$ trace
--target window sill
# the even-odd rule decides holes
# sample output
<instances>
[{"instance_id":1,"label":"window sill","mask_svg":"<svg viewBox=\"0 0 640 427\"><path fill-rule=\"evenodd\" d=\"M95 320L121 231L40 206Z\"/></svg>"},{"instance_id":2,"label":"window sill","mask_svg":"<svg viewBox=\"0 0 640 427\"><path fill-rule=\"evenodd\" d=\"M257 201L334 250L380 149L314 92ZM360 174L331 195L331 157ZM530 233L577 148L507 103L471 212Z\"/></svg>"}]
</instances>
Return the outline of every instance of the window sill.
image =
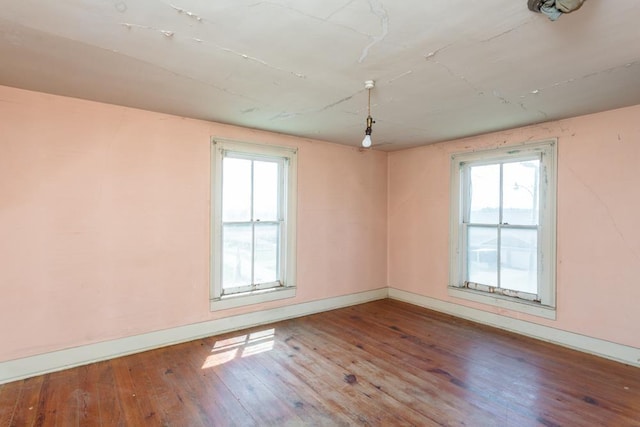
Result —
<instances>
[{"instance_id":1,"label":"window sill","mask_svg":"<svg viewBox=\"0 0 640 427\"><path fill-rule=\"evenodd\" d=\"M552 307L543 306L538 303L531 302L497 294L489 294L485 292L472 290L464 288L450 287L448 289L448 294L454 297L476 302L518 312L553 320L556 320L556 309Z\"/></svg>"},{"instance_id":2,"label":"window sill","mask_svg":"<svg viewBox=\"0 0 640 427\"><path fill-rule=\"evenodd\" d=\"M282 288L277 288L255 291L241 293L223 296L219 298L210 299L210 311L216 311L256 304L283 299L296 297L296 287L284 287Z\"/></svg>"}]
</instances>

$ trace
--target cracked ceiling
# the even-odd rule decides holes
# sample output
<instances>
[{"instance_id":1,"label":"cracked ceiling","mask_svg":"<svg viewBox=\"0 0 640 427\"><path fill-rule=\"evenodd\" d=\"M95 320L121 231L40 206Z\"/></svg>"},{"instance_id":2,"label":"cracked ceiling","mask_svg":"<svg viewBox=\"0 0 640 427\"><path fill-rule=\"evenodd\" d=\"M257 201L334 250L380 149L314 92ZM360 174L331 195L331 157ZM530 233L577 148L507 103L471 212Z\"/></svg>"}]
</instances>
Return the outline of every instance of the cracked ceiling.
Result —
<instances>
[{"instance_id":1,"label":"cracked ceiling","mask_svg":"<svg viewBox=\"0 0 640 427\"><path fill-rule=\"evenodd\" d=\"M36 0L4 1L0 14L0 84L283 133L357 146L364 133L367 96L363 81L373 79L372 106L374 148L393 150L617 108L640 103L640 32L637 28L640 1L630 0L588 0L581 9L552 23L544 15L530 12L525 0L449 0L417 1L349 0L267 1L225 0L114 0L41 2Z\"/></svg>"}]
</instances>

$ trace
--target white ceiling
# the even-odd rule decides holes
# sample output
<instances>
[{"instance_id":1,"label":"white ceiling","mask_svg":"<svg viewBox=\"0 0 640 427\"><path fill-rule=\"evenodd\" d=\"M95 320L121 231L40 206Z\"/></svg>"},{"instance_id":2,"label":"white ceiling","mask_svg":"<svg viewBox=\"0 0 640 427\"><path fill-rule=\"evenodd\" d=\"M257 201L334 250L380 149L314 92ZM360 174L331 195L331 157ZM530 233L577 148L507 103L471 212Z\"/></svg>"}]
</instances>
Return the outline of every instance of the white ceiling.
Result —
<instances>
[{"instance_id":1,"label":"white ceiling","mask_svg":"<svg viewBox=\"0 0 640 427\"><path fill-rule=\"evenodd\" d=\"M364 134L367 98L364 80L376 80L372 94L373 145L387 151L615 108L640 104L640 0L587 0L581 9L552 22L545 16L528 10L526 0L58 0L0 0L0 84L105 102L358 146Z\"/></svg>"}]
</instances>

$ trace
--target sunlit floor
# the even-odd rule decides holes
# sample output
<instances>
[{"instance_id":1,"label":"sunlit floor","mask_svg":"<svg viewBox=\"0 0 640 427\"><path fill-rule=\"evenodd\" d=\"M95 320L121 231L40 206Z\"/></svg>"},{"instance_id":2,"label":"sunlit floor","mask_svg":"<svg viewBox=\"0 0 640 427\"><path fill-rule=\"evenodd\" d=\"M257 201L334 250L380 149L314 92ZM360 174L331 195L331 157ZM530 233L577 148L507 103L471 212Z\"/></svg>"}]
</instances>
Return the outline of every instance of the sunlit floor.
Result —
<instances>
[{"instance_id":1,"label":"sunlit floor","mask_svg":"<svg viewBox=\"0 0 640 427\"><path fill-rule=\"evenodd\" d=\"M640 426L640 369L475 324L393 300L382 300L151 351L0 386L0 426L71 426L75 425L130 426L220 426L283 425L298 426L381 425L546 426Z\"/></svg>"}]
</instances>

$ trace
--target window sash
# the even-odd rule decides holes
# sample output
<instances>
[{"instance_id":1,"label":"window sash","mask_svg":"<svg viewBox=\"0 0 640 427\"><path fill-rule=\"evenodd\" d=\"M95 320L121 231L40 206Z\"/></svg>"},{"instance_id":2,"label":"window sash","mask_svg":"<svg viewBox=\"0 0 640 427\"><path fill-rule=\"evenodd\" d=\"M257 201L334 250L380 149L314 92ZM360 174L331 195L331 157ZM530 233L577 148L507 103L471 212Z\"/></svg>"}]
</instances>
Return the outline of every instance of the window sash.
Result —
<instances>
[{"instance_id":1,"label":"window sash","mask_svg":"<svg viewBox=\"0 0 640 427\"><path fill-rule=\"evenodd\" d=\"M472 289L535 301L539 301L540 277L539 270L540 266L536 264L536 292L527 292L515 289L515 284L510 286L506 280L503 281L503 273L507 270L503 266L502 254L505 247L502 240L503 229L536 231L536 259L540 258L540 247L537 243L539 236L539 225L509 224L504 221L505 198L504 191L504 165L542 159L541 155L537 153L530 155L518 156L518 155L465 163L461 166L463 203L462 225L462 244L463 252L462 256L463 286ZM498 183L498 220L494 223L483 223L471 221L472 184L472 169L478 166L499 166ZM495 258L495 285L477 282L470 280L469 264L472 257L469 248L469 228L476 229L495 229L496 242L494 254ZM539 189L542 176L536 172L537 181L533 184ZM535 202L535 206L539 209L539 203ZM536 212L535 216L539 218L539 212Z\"/></svg>"},{"instance_id":2,"label":"window sash","mask_svg":"<svg viewBox=\"0 0 640 427\"><path fill-rule=\"evenodd\" d=\"M257 220L255 221L228 221L222 223L222 242L225 242L225 229L229 226L250 226L251 234L251 246L250 281L247 285L241 286L225 285L223 276L221 288L221 294L226 295L246 292L283 286L284 269L283 268L284 264L282 261L285 254L284 236L285 225L285 221L263 221ZM276 251L276 280L262 282L256 280L256 248L257 244L256 227L269 226L267 225L277 226ZM223 266L225 263L225 251L222 247L221 255Z\"/></svg>"},{"instance_id":3,"label":"window sash","mask_svg":"<svg viewBox=\"0 0 640 427\"><path fill-rule=\"evenodd\" d=\"M462 223L463 236L462 239L463 254L462 259L463 283L463 287L476 290L482 290L487 292L516 297L538 302L540 299L539 295L540 285L540 264L538 261L540 257L540 245L538 244L540 231L538 226L498 224L493 225L488 224ZM503 266L502 252L505 247L502 241L502 230L528 230L536 232L536 269L537 291L533 293L515 289L508 285L513 282L506 282L503 286L503 274L506 270ZM473 258L468 249L469 233L469 228L480 228L495 229L497 238L495 254L495 267L497 282L495 286L470 280L468 268L470 259Z\"/></svg>"},{"instance_id":4,"label":"window sash","mask_svg":"<svg viewBox=\"0 0 640 427\"><path fill-rule=\"evenodd\" d=\"M536 302L545 307L555 307L555 220L556 140L538 142L480 151L458 153L451 155L451 216L450 284L451 288L465 288L480 291L488 296L495 294ZM468 182L471 167L475 166L529 161L527 160L540 160L537 178L538 185L537 206L534 207L538 215L533 225L515 224L504 224L501 217L499 223L491 224L469 221L470 189ZM467 243L469 228L482 226L493 227L501 231L510 230L529 230L536 233L536 243L535 262L537 266L537 294L521 291L514 291L499 287L476 283L468 278L468 262ZM486 299L487 303L493 304L491 299ZM501 198L500 206L504 207L504 203ZM502 181L499 190L503 191Z\"/></svg>"},{"instance_id":5,"label":"window sash","mask_svg":"<svg viewBox=\"0 0 640 427\"><path fill-rule=\"evenodd\" d=\"M225 295L281 286L283 274L281 260L284 255L282 242L284 241L282 234L284 219L283 214L284 210L283 203L284 183L283 179L285 162L285 158L262 155L258 155L228 150L223 150L222 155L223 193L221 197L224 201L224 171L226 158L244 159L250 162L249 177L250 187L249 201L250 221L221 221L223 234L222 241L223 245L225 241L224 232L229 226L245 225L250 226L250 249L249 262L250 266L249 283L243 286L235 286L225 283L224 276L221 285L221 294ZM256 217L256 208L254 204L256 196L255 181L254 175L256 162L262 162L273 163L277 165L277 179L275 192L276 202L277 220L262 220ZM276 242L276 281L260 282L256 280L256 266L257 262L256 250L257 242L256 227L275 224L278 228ZM225 248L223 247L221 253L223 266L225 263ZM222 209L224 218L225 205L223 200Z\"/></svg>"},{"instance_id":6,"label":"window sash","mask_svg":"<svg viewBox=\"0 0 640 427\"><path fill-rule=\"evenodd\" d=\"M247 294L246 300L257 301L252 295L254 291L258 292L257 296L266 301L274 299L263 292L273 289L291 289L295 293L295 266L296 182L296 148L290 148L225 140L211 139L212 188L211 235L211 296L212 306L238 306L243 304L232 302L223 303L222 297L234 294ZM273 206L265 208L269 217L258 218L252 206L250 218L228 216L229 220L223 221L223 164L225 158L245 159L254 162L265 161L278 163L277 219L268 213L274 211ZM267 273L262 283L251 283L223 288L224 227L244 224L251 228L251 269L256 261L255 249L260 245L256 239L255 234L256 227L275 226L270 231L269 241L274 242L273 235L277 235L276 242L277 261L275 265L277 276L274 281ZM293 295L288 291L280 294L285 297ZM273 261L267 255L266 261L267 265ZM251 278L258 276L252 272ZM256 181L256 188L261 182ZM249 280L252 282L261 280Z\"/></svg>"}]
</instances>

